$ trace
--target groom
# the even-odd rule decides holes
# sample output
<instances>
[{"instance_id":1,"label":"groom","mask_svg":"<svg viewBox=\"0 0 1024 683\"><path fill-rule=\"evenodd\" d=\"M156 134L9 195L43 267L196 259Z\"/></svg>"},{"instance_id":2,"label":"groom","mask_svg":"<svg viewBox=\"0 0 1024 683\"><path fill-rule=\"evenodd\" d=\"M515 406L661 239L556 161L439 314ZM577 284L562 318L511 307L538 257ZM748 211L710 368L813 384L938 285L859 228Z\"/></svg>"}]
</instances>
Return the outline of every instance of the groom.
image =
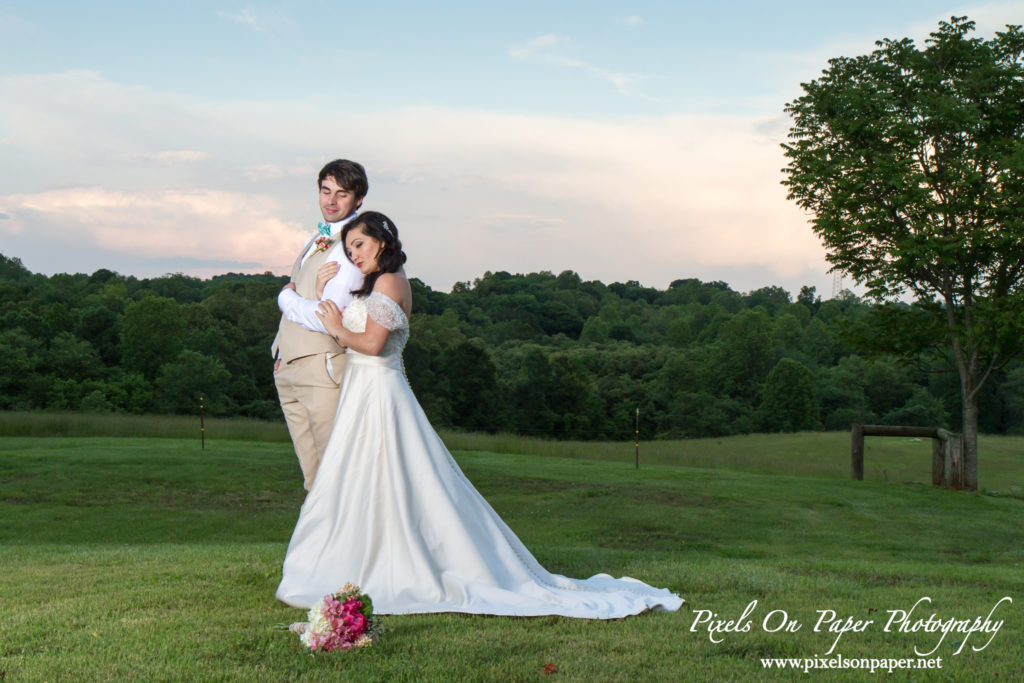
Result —
<instances>
[{"instance_id":1,"label":"groom","mask_svg":"<svg viewBox=\"0 0 1024 683\"><path fill-rule=\"evenodd\" d=\"M306 491L311 488L333 424L345 361L344 351L326 331L321 320L315 314L319 298L316 292L317 271L328 261L338 262L339 272L324 286L323 299L331 298L341 309L351 301L350 291L361 286L363 275L344 255L344 248L339 242L342 225L355 216L368 190L368 182L363 165L339 158L326 164L318 175L319 203L324 221L305 243L292 268L291 281L279 294L278 303L283 314L272 347L275 381L282 408L302 471Z\"/></svg>"}]
</instances>

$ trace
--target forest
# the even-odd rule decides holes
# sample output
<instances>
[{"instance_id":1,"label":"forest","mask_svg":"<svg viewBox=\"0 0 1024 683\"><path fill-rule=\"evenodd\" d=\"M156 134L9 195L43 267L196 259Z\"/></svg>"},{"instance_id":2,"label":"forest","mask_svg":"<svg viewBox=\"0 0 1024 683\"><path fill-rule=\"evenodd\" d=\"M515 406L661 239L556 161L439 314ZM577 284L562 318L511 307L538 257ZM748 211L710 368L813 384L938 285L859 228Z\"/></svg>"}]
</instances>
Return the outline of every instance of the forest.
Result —
<instances>
[{"instance_id":1,"label":"forest","mask_svg":"<svg viewBox=\"0 0 1024 683\"><path fill-rule=\"evenodd\" d=\"M679 278L663 290L631 282L606 284L568 272L517 274L490 272L445 294L413 278L414 310L404 364L411 386L435 426L470 431L509 432L555 439L633 440L638 410L640 439L710 437L745 433L848 429L853 422L959 427L959 390L955 372L931 359L905 365L879 350L877 338L869 354L858 341L858 322L872 306L846 290L824 302L813 287L803 287L795 296L776 285L739 293L724 283ZM144 280L102 269L90 274L41 275L28 271L17 257L0 256L0 409L182 414L204 414L282 420L273 382L270 346L280 320L275 298L286 277L229 273L205 280L176 273ZM988 383L980 400L980 430L992 434L1024 434L1024 364L1010 364Z\"/></svg>"}]
</instances>

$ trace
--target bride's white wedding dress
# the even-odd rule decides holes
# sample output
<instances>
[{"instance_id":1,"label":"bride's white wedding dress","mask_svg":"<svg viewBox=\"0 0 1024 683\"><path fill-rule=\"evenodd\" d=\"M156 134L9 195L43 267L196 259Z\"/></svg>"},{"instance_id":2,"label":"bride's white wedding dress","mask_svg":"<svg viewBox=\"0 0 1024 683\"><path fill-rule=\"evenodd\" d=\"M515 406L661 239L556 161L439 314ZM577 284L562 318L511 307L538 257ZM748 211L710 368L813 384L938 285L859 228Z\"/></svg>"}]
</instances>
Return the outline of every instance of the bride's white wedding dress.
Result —
<instances>
[{"instance_id":1,"label":"bride's white wedding dress","mask_svg":"<svg viewBox=\"0 0 1024 683\"><path fill-rule=\"evenodd\" d=\"M666 589L657 589L629 577L617 579L602 573L582 581L548 573L465 477L430 424L408 385L402 366L402 352L409 336L408 320L397 302L378 292L352 302L342 314L345 328L363 333L368 316L391 332L379 357L349 351L334 428L313 485L306 498L287 551L277 598L295 607L306 608L351 581L371 597L377 614L454 612L522 616L551 615L602 619L623 617L651 609L678 610L683 600Z\"/></svg>"}]
</instances>

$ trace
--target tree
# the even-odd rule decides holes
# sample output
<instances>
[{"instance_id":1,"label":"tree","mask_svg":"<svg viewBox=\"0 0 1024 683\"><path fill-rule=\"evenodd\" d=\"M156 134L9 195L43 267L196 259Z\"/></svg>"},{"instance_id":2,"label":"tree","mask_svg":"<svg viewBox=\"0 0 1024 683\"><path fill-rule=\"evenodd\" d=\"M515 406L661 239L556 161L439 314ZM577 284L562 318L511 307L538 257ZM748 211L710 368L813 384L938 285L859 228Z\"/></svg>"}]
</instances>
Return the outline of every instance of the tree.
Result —
<instances>
[{"instance_id":1,"label":"tree","mask_svg":"<svg viewBox=\"0 0 1024 683\"><path fill-rule=\"evenodd\" d=\"M45 356L47 368L54 374L62 378L79 380L96 378L103 374L105 368L95 348L88 342L68 333L60 333L53 340L51 347Z\"/></svg>"},{"instance_id":2,"label":"tree","mask_svg":"<svg viewBox=\"0 0 1024 683\"><path fill-rule=\"evenodd\" d=\"M798 318L792 314L787 312L779 315L775 318L772 331L772 336L777 356L790 355L798 351L802 345L804 334L804 330Z\"/></svg>"},{"instance_id":3,"label":"tree","mask_svg":"<svg viewBox=\"0 0 1024 683\"><path fill-rule=\"evenodd\" d=\"M789 432L815 429L818 425L818 407L815 400L815 388L813 375L809 369L798 361L790 358L782 358L771 371L765 383L764 395L761 407L763 425L767 431L774 431Z\"/></svg>"},{"instance_id":4,"label":"tree","mask_svg":"<svg viewBox=\"0 0 1024 683\"><path fill-rule=\"evenodd\" d=\"M498 397L495 367L485 349L476 343L464 342L446 352L443 357L449 378L450 398L453 425L471 431L482 431L495 432L503 426L502 405Z\"/></svg>"},{"instance_id":5,"label":"tree","mask_svg":"<svg viewBox=\"0 0 1024 683\"><path fill-rule=\"evenodd\" d=\"M120 358L120 349L119 320L117 315L105 306L94 305L79 311L78 320L75 330L77 336L89 342L97 351L105 364L110 365L116 365Z\"/></svg>"},{"instance_id":6,"label":"tree","mask_svg":"<svg viewBox=\"0 0 1024 683\"><path fill-rule=\"evenodd\" d=\"M229 414L225 389L230 379L230 374L223 364L213 358L192 350L183 350L175 361L163 365L155 383L158 409L162 412L184 414L194 414L198 412L200 396L203 396L206 408L210 414L219 415Z\"/></svg>"},{"instance_id":7,"label":"tree","mask_svg":"<svg viewBox=\"0 0 1024 683\"><path fill-rule=\"evenodd\" d=\"M833 269L850 274L878 302L892 302L910 294L916 310L881 316L874 338L910 360L936 344L904 321L911 315L944 341L937 348L955 368L960 380L966 487L977 489L978 395L987 379L1019 352L1024 323L1024 115L1024 33L1015 25L987 40L969 37L975 25L965 17L955 17L942 23L919 50L911 39L879 41L877 50L866 56L832 59L820 78L802 86L805 94L785 107L794 120L784 151L789 160L784 181L791 199L814 214L813 229L823 241Z\"/></svg>"},{"instance_id":8,"label":"tree","mask_svg":"<svg viewBox=\"0 0 1024 683\"><path fill-rule=\"evenodd\" d=\"M947 418L947 414L941 400L935 397L925 387L917 387L910 398L899 408L892 410L883 417L883 423L889 424L931 426L941 427L945 425Z\"/></svg>"},{"instance_id":9,"label":"tree","mask_svg":"<svg viewBox=\"0 0 1024 683\"><path fill-rule=\"evenodd\" d=\"M744 310L722 325L719 332L719 338L712 360L712 366L724 393L732 398L739 399L752 406L756 406L764 382L774 362L770 319L762 308Z\"/></svg>"},{"instance_id":10,"label":"tree","mask_svg":"<svg viewBox=\"0 0 1024 683\"><path fill-rule=\"evenodd\" d=\"M838 364L820 372L817 379L817 402L821 407L821 414L826 430L848 430L853 423L869 423L877 421L878 417L869 410L866 386L866 378L869 367L867 361L857 355L841 358Z\"/></svg>"},{"instance_id":11,"label":"tree","mask_svg":"<svg viewBox=\"0 0 1024 683\"><path fill-rule=\"evenodd\" d=\"M578 340L582 343L591 343L598 344L608 342L611 326L598 316L591 316L584 324Z\"/></svg>"},{"instance_id":12,"label":"tree","mask_svg":"<svg viewBox=\"0 0 1024 683\"><path fill-rule=\"evenodd\" d=\"M604 416L604 405L595 386L579 364L575 363L564 354L558 354L549 359L551 378L548 400L552 410L557 416L555 426L555 435L561 438L582 439L591 439L596 438L601 429Z\"/></svg>"},{"instance_id":13,"label":"tree","mask_svg":"<svg viewBox=\"0 0 1024 683\"><path fill-rule=\"evenodd\" d=\"M175 361L181 350L186 333L185 318L179 304L171 298L147 297L127 305L121 328L121 344L123 360L127 369L140 371L149 381L155 379L162 365Z\"/></svg>"},{"instance_id":14,"label":"tree","mask_svg":"<svg viewBox=\"0 0 1024 683\"><path fill-rule=\"evenodd\" d=\"M5 280L20 281L29 278L31 274L24 266L20 258L14 257L8 257L0 253L0 280Z\"/></svg>"},{"instance_id":15,"label":"tree","mask_svg":"<svg viewBox=\"0 0 1024 683\"><path fill-rule=\"evenodd\" d=\"M1019 434L1024 433L1024 367L1018 366L1007 372L1006 379L1001 388L1001 393L1006 406L1007 421L1006 432L1013 434Z\"/></svg>"},{"instance_id":16,"label":"tree","mask_svg":"<svg viewBox=\"0 0 1024 683\"><path fill-rule=\"evenodd\" d=\"M550 395L552 391L551 369L548 359L542 350L536 347L528 347L518 360L519 366L511 393L513 400L509 403L513 406L511 418L514 426L521 433L551 435L554 431L555 423L558 417L550 404Z\"/></svg>"},{"instance_id":17,"label":"tree","mask_svg":"<svg viewBox=\"0 0 1024 683\"><path fill-rule=\"evenodd\" d=\"M805 306L812 314L817 311L821 304L821 297L816 295L816 288L813 286L802 286L797 298L797 303Z\"/></svg>"},{"instance_id":18,"label":"tree","mask_svg":"<svg viewBox=\"0 0 1024 683\"><path fill-rule=\"evenodd\" d=\"M35 351L37 344L22 328L0 330L0 409L24 408L26 403L25 379L33 373L39 361Z\"/></svg>"},{"instance_id":19,"label":"tree","mask_svg":"<svg viewBox=\"0 0 1024 683\"><path fill-rule=\"evenodd\" d=\"M744 298L748 307L753 308L760 305L764 307L770 314L774 315L776 311L790 303L790 296L788 292L782 288L777 286L766 286L753 291L747 294Z\"/></svg>"}]
</instances>

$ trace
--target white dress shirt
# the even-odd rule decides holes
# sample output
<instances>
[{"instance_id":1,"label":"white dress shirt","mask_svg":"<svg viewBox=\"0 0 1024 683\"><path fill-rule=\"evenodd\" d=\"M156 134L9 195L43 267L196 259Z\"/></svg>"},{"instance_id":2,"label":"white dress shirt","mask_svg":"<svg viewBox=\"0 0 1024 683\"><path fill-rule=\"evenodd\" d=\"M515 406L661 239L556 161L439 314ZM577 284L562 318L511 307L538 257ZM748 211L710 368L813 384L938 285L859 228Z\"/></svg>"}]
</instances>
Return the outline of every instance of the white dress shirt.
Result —
<instances>
[{"instance_id":1,"label":"white dress shirt","mask_svg":"<svg viewBox=\"0 0 1024 683\"><path fill-rule=\"evenodd\" d=\"M340 241L341 227L355 216L354 214L342 220L331 224L331 234L338 239L328 252L325 261L336 261L340 266L338 273L325 284L322 300L332 300L341 309L348 305L352 299L351 291L362 286L364 276L354 264L345 256L344 247ZM316 313L320 301L304 298L290 288L283 288L279 294L278 305L285 318L309 330L327 334L327 330ZM303 257L303 263L316 250L315 242Z\"/></svg>"}]
</instances>

